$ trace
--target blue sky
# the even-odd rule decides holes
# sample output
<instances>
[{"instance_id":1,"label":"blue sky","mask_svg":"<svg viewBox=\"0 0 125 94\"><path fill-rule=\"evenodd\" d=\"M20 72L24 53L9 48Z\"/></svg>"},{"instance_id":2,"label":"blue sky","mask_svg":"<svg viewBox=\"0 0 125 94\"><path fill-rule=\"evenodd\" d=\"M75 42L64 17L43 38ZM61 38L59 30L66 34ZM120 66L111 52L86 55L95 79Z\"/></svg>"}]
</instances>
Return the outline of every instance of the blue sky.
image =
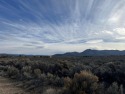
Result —
<instances>
[{"instance_id":1,"label":"blue sky","mask_svg":"<svg viewBox=\"0 0 125 94\"><path fill-rule=\"evenodd\" d=\"M80 52L86 49L113 49L124 50L125 44L125 0L0 0L0 53L23 54L31 54L52 55L50 54L69 52L76 51Z\"/></svg>"}]
</instances>

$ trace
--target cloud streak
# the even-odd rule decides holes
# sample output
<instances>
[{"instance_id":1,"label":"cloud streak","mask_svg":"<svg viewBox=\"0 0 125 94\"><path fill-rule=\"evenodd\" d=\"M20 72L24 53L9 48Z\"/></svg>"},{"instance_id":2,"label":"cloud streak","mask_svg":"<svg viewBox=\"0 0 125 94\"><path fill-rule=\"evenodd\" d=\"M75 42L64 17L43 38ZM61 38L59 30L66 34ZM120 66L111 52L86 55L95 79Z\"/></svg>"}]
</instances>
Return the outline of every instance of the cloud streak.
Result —
<instances>
[{"instance_id":1,"label":"cloud streak","mask_svg":"<svg viewBox=\"0 0 125 94\"><path fill-rule=\"evenodd\" d=\"M125 46L125 17L124 19L125 13L124 14L125 6L125 0L60 0L5 0L1 0L0 3L0 46L1 44L0 51L2 53L13 53L36 54L51 54L69 51L83 51L83 50L88 48L107 49L117 49L124 50L123 46Z\"/></svg>"}]
</instances>

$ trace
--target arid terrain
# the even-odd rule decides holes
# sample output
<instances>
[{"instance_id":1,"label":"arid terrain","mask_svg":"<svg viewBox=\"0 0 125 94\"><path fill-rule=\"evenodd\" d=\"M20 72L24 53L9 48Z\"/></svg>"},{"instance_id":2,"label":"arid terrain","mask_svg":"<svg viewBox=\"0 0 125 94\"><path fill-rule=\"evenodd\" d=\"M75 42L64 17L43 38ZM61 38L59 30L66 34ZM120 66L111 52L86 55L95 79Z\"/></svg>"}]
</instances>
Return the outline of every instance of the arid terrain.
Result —
<instances>
[{"instance_id":1,"label":"arid terrain","mask_svg":"<svg viewBox=\"0 0 125 94\"><path fill-rule=\"evenodd\" d=\"M124 94L125 84L125 56L93 56L73 57L59 57L39 56L26 56L22 55L18 56L12 55L3 55L1 56L0 57L0 90L1 94Z\"/></svg>"},{"instance_id":2,"label":"arid terrain","mask_svg":"<svg viewBox=\"0 0 125 94\"><path fill-rule=\"evenodd\" d=\"M24 91L24 89L23 89L16 85L18 84L16 82L9 79L10 78L1 77L0 75L0 94L31 94L29 93Z\"/></svg>"}]
</instances>

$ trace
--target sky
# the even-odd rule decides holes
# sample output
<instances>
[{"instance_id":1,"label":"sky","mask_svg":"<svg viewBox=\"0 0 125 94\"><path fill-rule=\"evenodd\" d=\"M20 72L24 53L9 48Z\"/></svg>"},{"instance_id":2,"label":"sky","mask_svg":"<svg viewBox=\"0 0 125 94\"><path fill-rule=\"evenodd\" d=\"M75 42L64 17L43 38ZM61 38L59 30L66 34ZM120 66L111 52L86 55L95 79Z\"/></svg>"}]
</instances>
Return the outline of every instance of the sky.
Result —
<instances>
[{"instance_id":1,"label":"sky","mask_svg":"<svg viewBox=\"0 0 125 94\"><path fill-rule=\"evenodd\" d=\"M110 49L125 50L125 0L0 0L0 53L19 54L23 54L46 55L50 55L58 53L72 52L74 51L81 52L85 50L86 49L96 49L101 50L105 49L110 50Z\"/></svg>"}]
</instances>

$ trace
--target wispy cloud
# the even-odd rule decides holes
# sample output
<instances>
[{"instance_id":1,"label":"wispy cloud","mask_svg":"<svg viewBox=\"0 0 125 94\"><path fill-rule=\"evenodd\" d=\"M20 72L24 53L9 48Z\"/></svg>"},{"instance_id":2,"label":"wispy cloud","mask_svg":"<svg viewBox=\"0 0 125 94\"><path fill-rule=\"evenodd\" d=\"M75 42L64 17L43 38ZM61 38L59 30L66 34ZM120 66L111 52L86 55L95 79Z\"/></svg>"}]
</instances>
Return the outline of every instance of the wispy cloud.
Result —
<instances>
[{"instance_id":1,"label":"wispy cloud","mask_svg":"<svg viewBox=\"0 0 125 94\"><path fill-rule=\"evenodd\" d=\"M0 52L7 53L14 53L37 54L52 54L60 52L73 51L83 51L83 50L88 48L107 49L124 49L125 43L125 17L124 19L125 14L124 9L125 11L125 0L60 0L6 0L1 0L0 3L0 43L1 47L0 48Z\"/></svg>"}]
</instances>

